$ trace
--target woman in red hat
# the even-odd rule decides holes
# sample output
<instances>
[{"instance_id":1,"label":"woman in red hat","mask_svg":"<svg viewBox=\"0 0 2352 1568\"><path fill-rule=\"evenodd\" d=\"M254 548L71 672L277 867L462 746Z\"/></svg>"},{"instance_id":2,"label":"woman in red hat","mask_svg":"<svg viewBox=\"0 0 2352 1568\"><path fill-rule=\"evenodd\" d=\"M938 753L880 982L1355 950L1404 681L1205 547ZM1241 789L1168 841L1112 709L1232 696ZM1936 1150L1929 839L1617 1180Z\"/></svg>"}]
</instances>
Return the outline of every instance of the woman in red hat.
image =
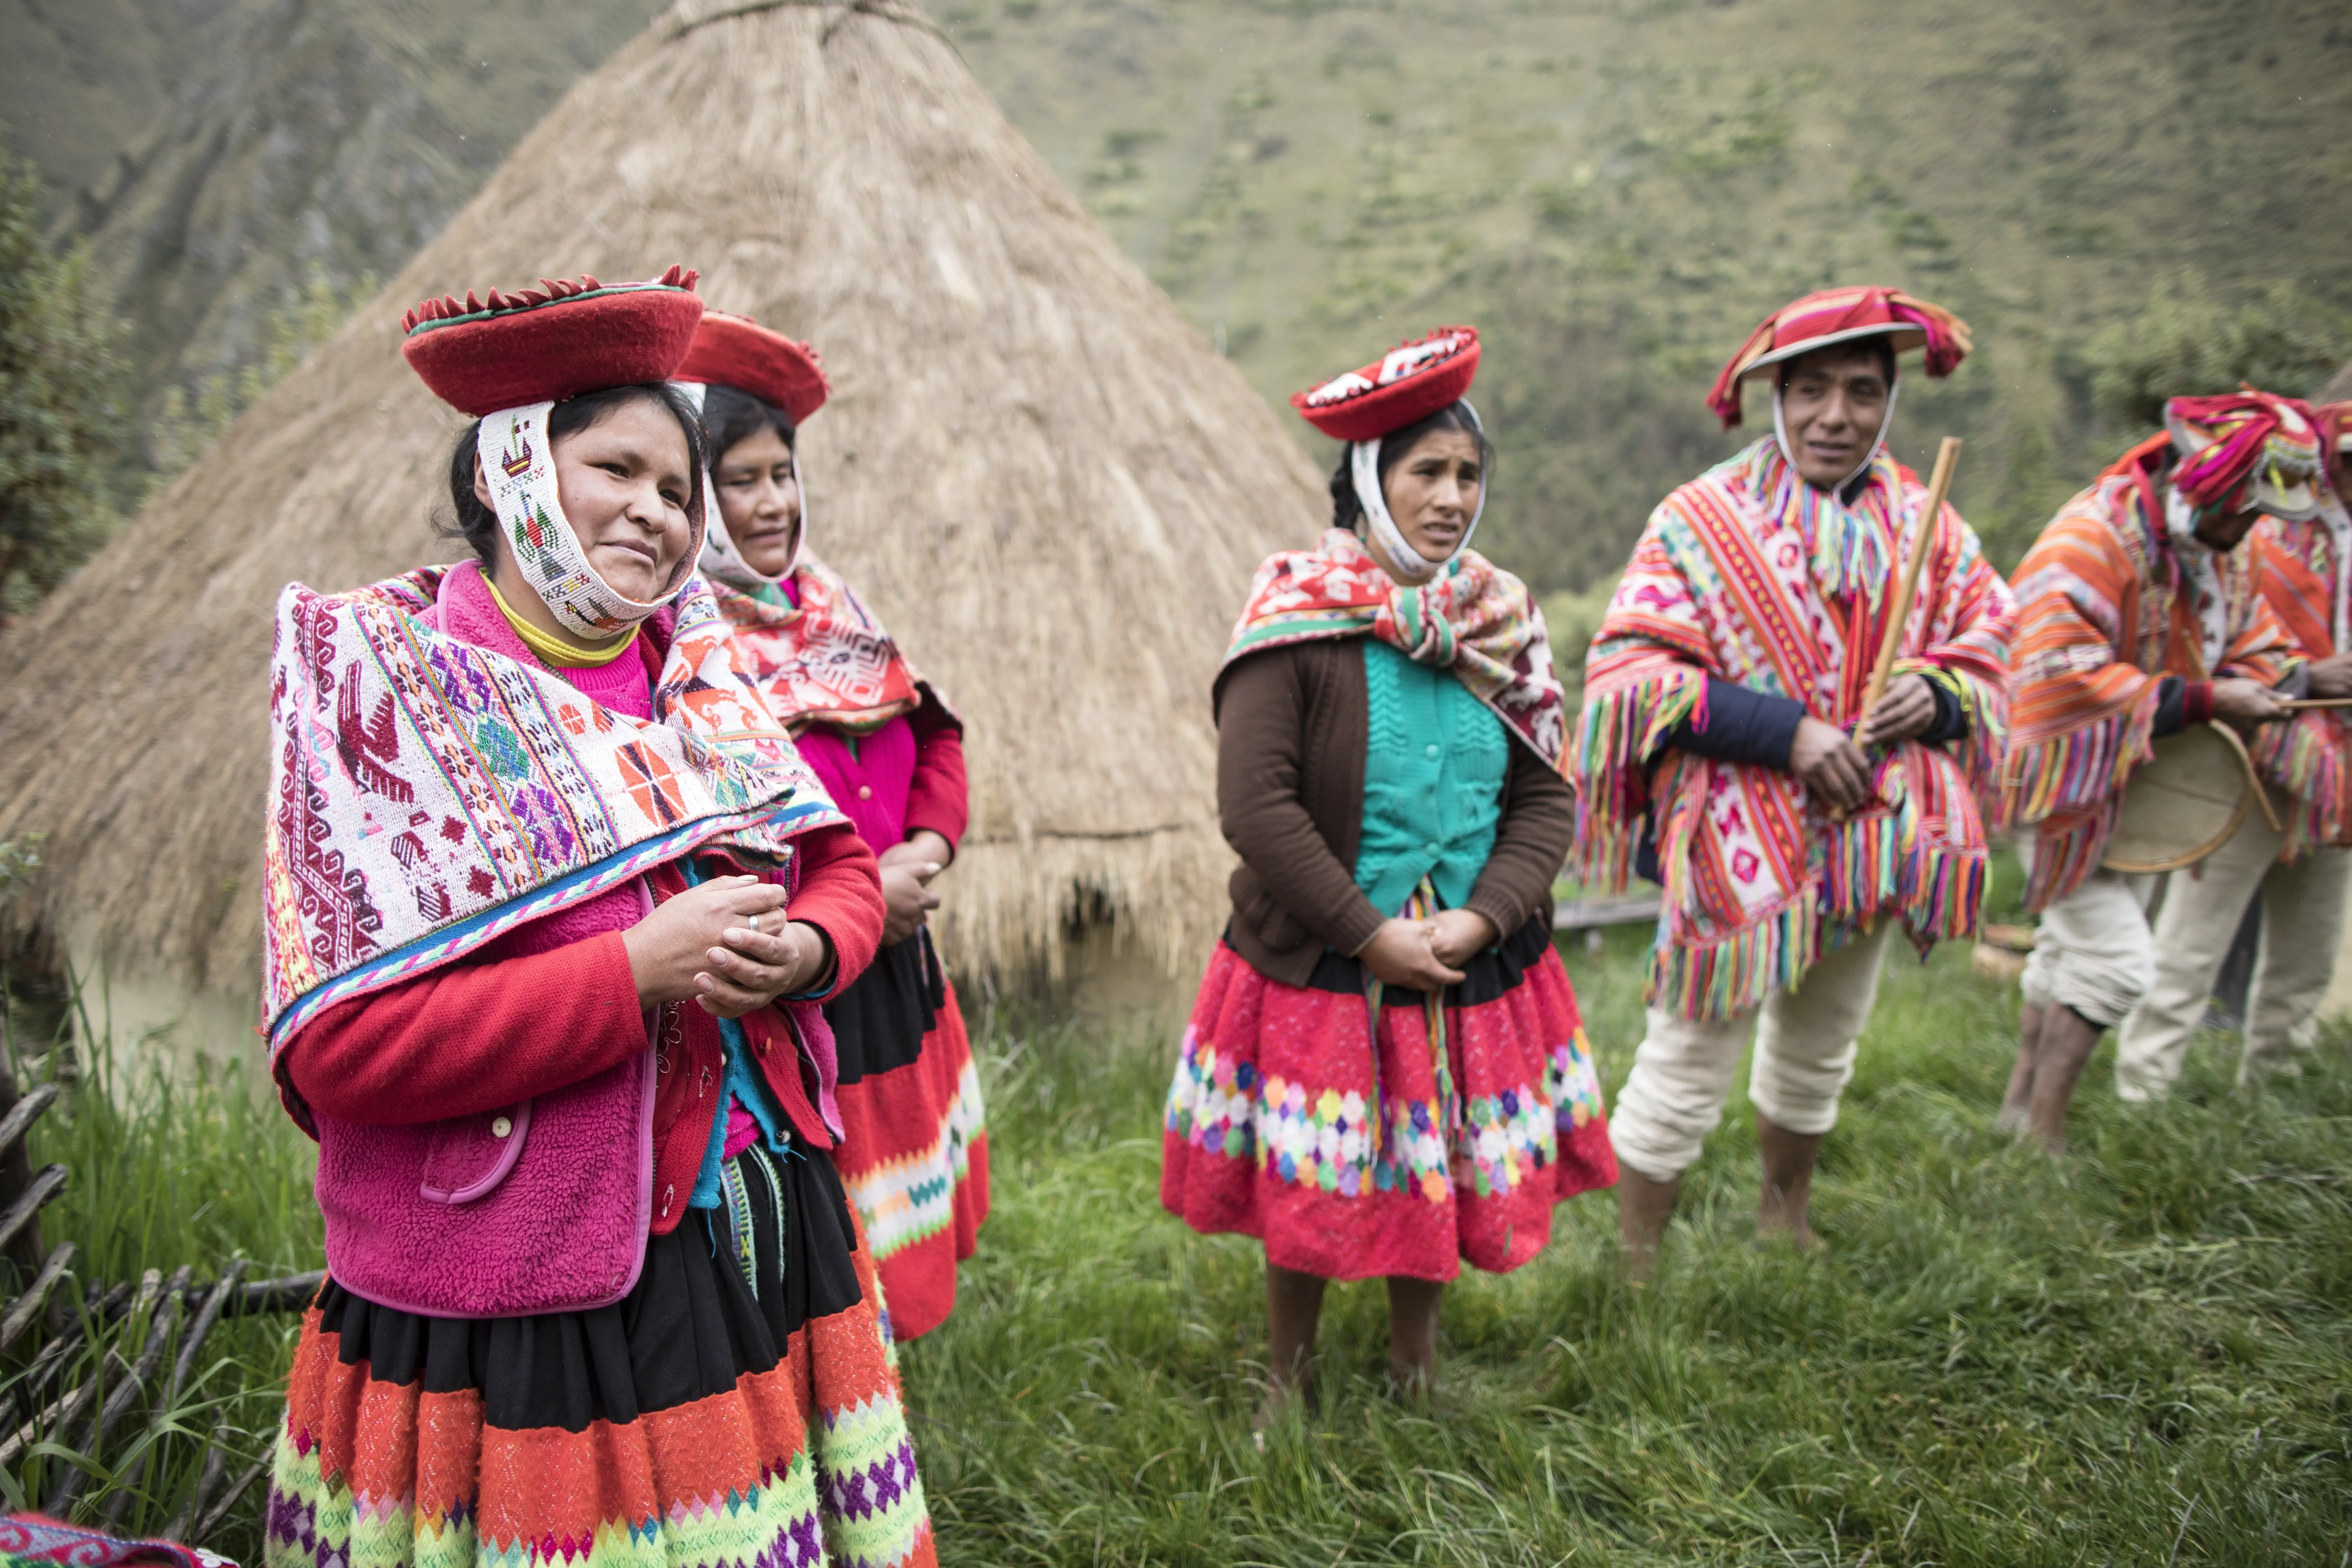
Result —
<instances>
[{"instance_id":1,"label":"woman in red hat","mask_svg":"<svg viewBox=\"0 0 2352 1568\"><path fill-rule=\"evenodd\" d=\"M940 901L928 885L952 859L968 818L961 721L915 669L860 597L807 547L806 500L794 432L824 404L830 386L814 350L739 316L706 312L678 378L700 385L718 503L701 559L748 675L858 832L877 851L887 915L875 963L824 1006L835 1044L844 1137L835 1161L875 1254L893 1337L910 1340L940 1325L954 1307L958 1260L971 1256L988 1205L987 1149L977 1072L957 1000L930 938L925 917Z\"/></svg>"},{"instance_id":2,"label":"woman in red hat","mask_svg":"<svg viewBox=\"0 0 2352 1568\"><path fill-rule=\"evenodd\" d=\"M1306 1386L1326 1281L1384 1277L1391 1304L1391 1376L1405 1391L1433 1386L1439 1298L1464 1261L1496 1273L1519 1268L1547 1246L1556 1202L1615 1179L1597 1081L1569 979L1551 944L1549 890L1572 832L1564 708L1538 609L1525 585L1467 548L1485 500L1491 447L1465 394L1478 362L1477 336L1468 327L1444 329L1293 400L1313 426L1347 442L1332 482L1334 525L1314 551L1279 552L1261 566L1216 681L1220 807L1225 836L1241 856L1230 923L1210 963L1182 1046L1165 1115L1162 1203L1198 1231L1251 1234L1266 1247L1272 1410Z\"/></svg>"},{"instance_id":3,"label":"woman in red hat","mask_svg":"<svg viewBox=\"0 0 2352 1568\"><path fill-rule=\"evenodd\" d=\"M267 1034L287 1109L317 1140L329 1279L304 1319L271 1480L265 1552L273 1565L459 1563L576 1554L585 1561L932 1563L935 1554L866 1252L827 1152L841 1132L819 1004L851 984L874 953L883 919L874 859L735 667L728 626L694 570L705 531L700 425L672 375L703 312L689 273L643 284L553 283L515 296L431 301L410 315L405 354L434 391L475 418L450 457L457 528L478 558L330 596L290 584L280 600L271 692L274 806L266 844Z\"/></svg>"},{"instance_id":4,"label":"woman in red hat","mask_svg":"<svg viewBox=\"0 0 2352 1568\"><path fill-rule=\"evenodd\" d=\"M1976 931L1989 855L1978 799L1998 787L2014 603L1956 508L1926 516L1927 487L1886 449L1899 353L1922 349L1928 375L1948 374L1970 346L1964 323L1935 306L1886 288L1842 288L1802 297L1765 320L1719 374L1708 403L1728 428L1741 424L1745 382L1769 383L1774 430L1669 494L1649 519L1590 652L1579 757L1578 872L1620 889L1636 873L1664 885L1643 1037L1614 1110L1622 1246L1637 1274L1651 1267L1688 1168L1718 1122L1752 1026L1755 1043L1749 1083L1763 1171L1757 1229L1810 1247L1809 1184L1874 1003L1882 956L1898 926L1920 947ZM1927 554L1884 700L1863 710L1899 588L1894 574L1924 538Z\"/></svg>"}]
</instances>

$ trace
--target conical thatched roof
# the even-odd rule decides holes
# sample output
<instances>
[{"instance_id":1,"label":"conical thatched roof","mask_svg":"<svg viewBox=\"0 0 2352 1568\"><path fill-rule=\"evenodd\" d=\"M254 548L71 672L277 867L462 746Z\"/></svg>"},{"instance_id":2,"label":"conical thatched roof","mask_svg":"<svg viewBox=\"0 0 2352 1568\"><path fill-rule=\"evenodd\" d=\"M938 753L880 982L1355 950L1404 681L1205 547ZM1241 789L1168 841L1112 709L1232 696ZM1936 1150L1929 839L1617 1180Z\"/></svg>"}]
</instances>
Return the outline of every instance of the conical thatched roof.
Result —
<instances>
[{"instance_id":1,"label":"conical thatched roof","mask_svg":"<svg viewBox=\"0 0 2352 1568\"><path fill-rule=\"evenodd\" d=\"M2352 361L2347 361L2315 396L2315 400L2321 403L2352 400Z\"/></svg>"},{"instance_id":2,"label":"conical thatched roof","mask_svg":"<svg viewBox=\"0 0 2352 1568\"><path fill-rule=\"evenodd\" d=\"M1054 958L1070 921L1106 915L1171 963L1214 927L1228 855L1215 829L1209 682L1253 566L1272 547L1311 541L1326 508L1316 476L1276 416L1100 231L985 95L931 24L911 6L684 0L563 100L444 233L0 646L0 838L45 831L47 869L26 913L85 963L102 956L118 977L238 994L257 984L258 872L266 785L264 682L274 596L289 578L341 589L457 552L431 532L457 419L403 366L398 316L416 298L570 273L646 277L675 259L703 268L705 297L818 342L838 390L804 435L815 545L858 586L966 717L974 813L941 934L963 963L1008 967Z\"/></svg>"}]
</instances>

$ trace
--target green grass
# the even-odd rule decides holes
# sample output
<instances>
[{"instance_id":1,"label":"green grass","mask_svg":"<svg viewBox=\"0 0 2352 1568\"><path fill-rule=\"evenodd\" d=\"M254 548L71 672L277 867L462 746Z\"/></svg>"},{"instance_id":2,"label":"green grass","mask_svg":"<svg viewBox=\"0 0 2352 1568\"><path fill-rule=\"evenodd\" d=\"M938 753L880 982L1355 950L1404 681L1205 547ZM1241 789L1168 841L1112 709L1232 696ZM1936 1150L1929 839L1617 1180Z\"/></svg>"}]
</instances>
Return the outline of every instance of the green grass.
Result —
<instances>
[{"instance_id":1,"label":"green grass","mask_svg":"<svg viewBox=\"0 0 2352 1568\"><path fill-rule=\"evenodd\" d=\"M321 1267L320 1221L311 1196L311 1147L283 1114L257 1063L178 1062L160 1041L108 1046L102 1000L92 999L84 1032L97 1041L78 1089L36 1123L27 1145L35 1167L60 1161L71 1173L65 1192L43 1213L44 1241L77 1244L71 1282L86 1287L137 1280L144 1270L194 1265L195 1281L211 1283L232 1259L247 1259L246 1279L271 1279ZM41 1507L68 1465L87 1472L76 1512L135 1534L160 1531L181 1512L215 1442L231 1479L266 1452L283 1412L282 1384L299 1322L289 1315L223 1320L204 1342L178 1397L152 1414L144 1401L100 1445L90 1445L74 1425L0 1478L8 1508ZM257 1563L260 1489L257 1485L213 1549ZM148 1338L149 1319L136 1314L96 1336L100 1347L133 1361ZM0 1392L16 1391L26 1374L25 1344L0 1372ZM26 1087L52 1074L61 1058L52 1052L17 1075ZM74 1381L92 1371L93 1355L81 1353L68 1370ZM181 1350L174 1333L161 1366L166 1375Z\"/></svg>"},{"instance_id":2,"label":"green grass","mask_svg":"<svg viewBox=\"0 0 2352 1568\"><path fill-rule=\"evenodd\" d=\"M2252 1101L2231 1091L2231 1041L2203 1041L2179 1095L2152 1110L2121 1106L2096 1060L2076 1109L2076 1157L2054 1164L1986 1130L2006 1066L2015 994L1973 978L1958 948L1892 967L1815 1197L1826 1258L1751 1247L1754 1143L1739 1102L1690 1179L1660 1281L1638 1293L1617 1281L1607 1194L1563 1205L1551 1251L1516 1276L1467 1278L1444 1309L1444 1394L1433 1410L1384 1395L1384 1306L1377 1286L1337 1287L1327 1311L1323 1410L1255 1448L1249 1429L1264 1358L1259 1251L1244 1240L1196 1237L1157 1208L1158 1108L1171 1058L1163 1037L1000 1024L986 1038L996 1205L950 1324L901 1351L926 1485L949 1564L1206 1563L2342 1563L2352 1521L2352 1039L2331 1038L2317 1070ZM76 1183L47 1224L88 1248L85 1269L110 1279L242 1250L263 1274L306 1266L317 1249L305 1144L241 1069L183 1083L122 1079L37 1136L36 1158L68 1160ZM176 1424L195 1432L226 1411L239 1455L257 1453L273 1423L292 1320L227 1325ZM1639 1030L1640 931L1569 953L1607 1083L1621 1081ZM168 1434L126 1523L161 1523L194 1464L194 1438ZM253 1554L258 1521L251 1504L220 1548Z\"/></svg>"},{"instance_id":3,"label":"green grass","mask_svg":"<svg viewBox=\"0 0 2352 1568\"><path fill-rule=\"evenodd\" d=\"M2149 1113L2122 1108L2094 1070L2078 1111L2078 1157L2061 1165L2014 1148L1985 1128L2006 1068L2014 994L1975 980L1960 949L1893 970L1816 1194L1826 1258L1750 1246L1755 1144L1740 1104L1692 1176L1660 1282L1636 1293L1615 1278L1612 1201L1593 1194L1562 1207L1551 1251L1511 1278L1473 1277L1449 1293L1443 1321L1446 1394L1433 1413L1384 1397L1384 1302L1376 1285L1338 1287L1327 1312L1323 1411L1255 1451L1249 1434L1264 1356L1259 1249L1245 1240L1199 1238L1157 1210L1157 1107L1168 1058L1159 1040L1114 1050L1070 1033L1033 1035L998 1070L992 1107L997 1206L950 1323L902 1352L945 1560L976 1563L2338 1563L2352 1534L2351 1079L2339 1038L2326 1070L2254 1104L2230 1093L2227 1052L2211 1041L2177 1100ZM1639 933L1613 932L1604 956L1571 956L1608 1083L1621 1081L1639 1030Z\"/></svg>"}]
</instances>

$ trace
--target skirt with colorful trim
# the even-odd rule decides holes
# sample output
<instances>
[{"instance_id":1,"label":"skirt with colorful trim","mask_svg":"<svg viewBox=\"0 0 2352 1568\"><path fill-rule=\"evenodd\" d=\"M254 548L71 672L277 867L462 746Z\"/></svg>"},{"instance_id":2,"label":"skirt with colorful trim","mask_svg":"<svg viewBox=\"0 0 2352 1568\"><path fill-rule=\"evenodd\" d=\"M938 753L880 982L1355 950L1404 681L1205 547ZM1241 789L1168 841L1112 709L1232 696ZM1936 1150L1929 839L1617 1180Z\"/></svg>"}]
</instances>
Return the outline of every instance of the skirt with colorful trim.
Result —
<instances>
[{"instance_id":1,"label":"skirt with colorful trim","mask_svg":"<svg viewBox=\"0 0 2352 1568\"><path fill-rule=\"evenodd\" d=\"M887 1329L897 1340L913 1339L940 1325L954 1309L959 1261L972 1256L989 1207L988 1151L978 1073L958 1003L925 928L882 951L859 978L826 1005L839 1063L837 1102L845 1135L835 1153L841 1178L874 1249L887 1306Z\"/></svg>"},{"instance_id":2,"label":"skirt with colorful trim","mask_svg":"<svg viewBox=\"0 0 2352 1568\"><path fill-rule=\"evenodd\" d=\"M1386 991L1381 1000L1377 1068L1370 1042L1369 979L1360 962L1327 952L1306 987L1268 980L1223 942L1215 949L1183 1039L1164 1118L1161 1202L1201 1233L1240 1233L1261 1238L1271 1264L1337 1280L1396 1276L1450 1281L1462 1263L1501 1273L1526 1264L1549 1244L1554 1204L1617 1179L1597 1076L1570 981L1540 917L1471 961L1434 1010L1425 993Z\"/></svg>"},{"instance_id":3,"label":"skirt with colorful trim","mask_svg":"<svg viewBox=\"0 0 2352 1568\"><path fill-rule=\"evenodd\" d=\"M871 1263L824 1155L779 1157L755 1148L730 1163L728 1208L691 1213L673 1234L652 1237L640 1281L621 1302L594 1310L496 1320L426 1319L366 1301L330 1280L307 1313L290 1373L287 1415L276 1446L266 1523L265 1561L272 1568L516 1568L561 1563L589 1568L683 1568L716 1564L935 1565L936 1552L891 1355L875 1310Z\"/></svg>"}]
</instances>

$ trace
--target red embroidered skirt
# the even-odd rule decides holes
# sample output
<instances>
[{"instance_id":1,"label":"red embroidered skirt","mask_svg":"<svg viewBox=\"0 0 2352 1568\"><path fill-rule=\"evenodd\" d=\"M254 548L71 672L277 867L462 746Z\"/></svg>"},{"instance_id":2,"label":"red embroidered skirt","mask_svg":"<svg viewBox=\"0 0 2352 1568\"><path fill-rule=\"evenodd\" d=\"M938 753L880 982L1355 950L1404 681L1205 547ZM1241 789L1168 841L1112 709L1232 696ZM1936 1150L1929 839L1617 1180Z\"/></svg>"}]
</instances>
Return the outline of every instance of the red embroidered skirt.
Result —
<instances>
[{"instance_id":1,"label":"red embroidered skirt","mask_svg":"<svg viewBox=\"0 0 2352 1568\"><path fill-rule=\"evenodd\" d=\"M759 1152L739 1161L754 1262L738 1261L737 1235L716 1211L692 1212L673 1234L651 1237L641 1280L621 1302L594 1310L491 1320L424 1318L366 1301L330 1280L304 1318L274 1458L264 1540L267 1568L487 1568L492 1564L572 1563L578 1568L674 1568L722 1563L935 1568L936 1553L889 1350L874 1307L869 1256L824 1156L774 1158Z\"/></svg>"},{"instance_id":2,"label":"red embroidered skirt","mask_svg":"<svg viewBox=\"0 0 2352 1568\"><path fill-rule=\"evenodd\" d=\"M1473 960L1444 1000L1442 1038L1434 1041L1423 994L1390 992L1383 997L1375 1073L1362 964L1329 952L1304 988L1266 979L1223 942L1213 956L1184 1038L1164 1118L1161 1200L1169 1211L1202 1233L1236 1232L1262 1238L1271 1264L1338 1280L1394 1275L1450 1281L1464 1261L1499 1273L1522 1266L1549 1245L1554 1204L1617 1179L1599 1084L1570 981L1539 918Z\"/></svg>"},{"instance_id":3,"label":"red embroidered skirt","mask_svg":"<svg viewBox=\"0 0 2352 1568\"><path fill-rule=\"evenodd\" d=\"M896 1339L911 1340L939 1326L953 1310L959 1260L971 1256L989 1205L988 1155L979 1079L960 1008L925 931L883 950L865 973L826 1007L839 1061L837 1100L845 1134L835 1159L877 1259L888 1331Z\"/></svg>"}]
</instances>

